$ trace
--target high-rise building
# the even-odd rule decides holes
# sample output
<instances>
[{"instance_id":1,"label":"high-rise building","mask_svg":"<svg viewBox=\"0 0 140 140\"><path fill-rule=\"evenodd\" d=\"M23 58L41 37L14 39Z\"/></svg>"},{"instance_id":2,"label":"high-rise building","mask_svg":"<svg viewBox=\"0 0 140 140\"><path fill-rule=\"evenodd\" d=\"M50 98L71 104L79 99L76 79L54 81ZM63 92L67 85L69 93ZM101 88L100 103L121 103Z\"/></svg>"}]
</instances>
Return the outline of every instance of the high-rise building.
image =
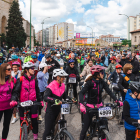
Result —
<instances>
[{"instance_id":1,"label":"high-rise building","mask_svg":"<svg viewBox=\"0 0 140 140\"><path fill-rule=\"evenodd\" d=\"M128 23L128 18L127 21L127 40L129 38L128 35L130 34L130 40L131 38L131 34L129 32L130 30L130 32L135 30L140 29L140 13L139 15L133 16L129 16L129 21ZM130 22L130 25L129 23Z\"/></svg>"},{"instance_id":2,"label":"high-rise building","mask_svg":"<svg viewBox=\"0 0 140 140\"><path fill-rule=\"evenodd\" d=\"M43 29L43 46L45 46L49 45L49 28L45 28L47 29Z\"/></svg>"}]
</instances>

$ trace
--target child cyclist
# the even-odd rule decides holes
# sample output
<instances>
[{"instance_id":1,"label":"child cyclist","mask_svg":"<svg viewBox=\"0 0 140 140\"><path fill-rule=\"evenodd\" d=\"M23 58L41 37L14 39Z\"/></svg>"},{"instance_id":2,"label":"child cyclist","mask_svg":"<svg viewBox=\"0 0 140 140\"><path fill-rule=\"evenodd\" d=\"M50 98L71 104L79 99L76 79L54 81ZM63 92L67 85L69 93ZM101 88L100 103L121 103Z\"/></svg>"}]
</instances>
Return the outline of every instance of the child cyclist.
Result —
<instances>
[{"instance_id":1,"label":"child cyclist","mask_svg":"<svg viewBox=\"0 0 140 140\"><path fill-rule=\"evenodd\" d=\"M140 124L140 116L139 114L140 110L139 106L140 108L140 82L132 82L134 81L130 82L130 90L129 88L126 94L123 108L123 112L125 123L124 127L125 125L126 140L135 140L135 136L136 126L132 124L135 123L135 122Z\"/></svg>"},{"instance_id":2,"label":"child cyclist","mask_svg":"<svg viewBox=\"0 0 140 140\"><path fill-rule=\"evenodd\" d=\"M82 89L79 94L80 104L80 108L81 112L85 113L84 116L84 123L80 136L80 140L84 140L85 138L86 133L92 121L93 116L97 115L96 114L92 112L86 112L86 108L84 104L83 98L85 93L88 91L88 96L86 106L90 107L91 108L98 108L101 106L103 106L102 101L102 92L104 88L108 94L114 99L119 106L122 106L123 104L122 102L118 101L116 97L114 95L109 88L107 84L103 79L103 71L105 68L105 67L98 65L94 65L91 69L91 74L92 74L91 78L88 78L88 80ZM106 140L106 138L102 137L102 140Z\"/></svg>"},{"instance_id":3,"label":"child cyclist","mask_svg":"<svg viewBox=\"0 0 140 140\"><path fill-rule=\"evenodd\" d=\"M26 62L28 63L24 63L23 66L24 70L21 77L18 79L14 89L10 104L11 107L15 107L13 106L17 105L17 101L23 102L28 101L28 100L41 102L42 106L44 106L40 92L38 86L38 82L34 75L34 64L30 62ZM37 114L38 106L35 105L30 107L29 108L31 112L31 117L33 129L33 132L34 140L37 140L38 138L38 124L37 119L38 115ZM19 110L20 118L20 122L22 122L24 118L24 108L20 107Z\"/></svg>"},{"instance_id":4,"label":"child cyclist","mask_svg":"<svg viewBox=\"0 0 140 140\"><path fill-rule=\"evenodd\" d=\"M53 70L53 78L56 80L54 80L48 85L44 95L44 101L47 102L45 118L45 129L43 137L43 140L46 140L46 137L50 136L51 132L52 129L53 131L54 123L60 112L61 108L61 106L62 102L60 100L64 99L64 100L68 98L70 99L72 98L68 97L65 91L65 84L63 83L65 79L66 75L67 77L68 75L64 70L60 69L57 69ZM52 106L53 104L57 104L53 106ZM75 102L74 99L73 102Z\"/></svg>"}]
</instances>

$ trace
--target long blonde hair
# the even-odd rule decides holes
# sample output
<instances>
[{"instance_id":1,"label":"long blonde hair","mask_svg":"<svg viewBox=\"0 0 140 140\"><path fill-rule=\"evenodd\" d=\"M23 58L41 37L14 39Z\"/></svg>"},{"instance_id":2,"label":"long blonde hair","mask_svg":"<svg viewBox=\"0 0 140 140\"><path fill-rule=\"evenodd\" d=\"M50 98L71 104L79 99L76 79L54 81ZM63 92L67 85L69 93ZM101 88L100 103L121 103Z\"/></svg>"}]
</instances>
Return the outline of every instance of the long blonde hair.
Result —
<instances>
[{"instance_id":1,"label":"long blonde hair","mask_svg":"<svg viewBox=\"0 0 140 140\"><path fill-rule=\"evenodd\" d=\"M3 85L4 85L6 81L5 80L6 72L6 68L11 64L5 63L3 63L0 67L0 84ZM12 80L10 75L9 78L9 83L11 83L11 79Z\"/></svg>"}]
</instances>

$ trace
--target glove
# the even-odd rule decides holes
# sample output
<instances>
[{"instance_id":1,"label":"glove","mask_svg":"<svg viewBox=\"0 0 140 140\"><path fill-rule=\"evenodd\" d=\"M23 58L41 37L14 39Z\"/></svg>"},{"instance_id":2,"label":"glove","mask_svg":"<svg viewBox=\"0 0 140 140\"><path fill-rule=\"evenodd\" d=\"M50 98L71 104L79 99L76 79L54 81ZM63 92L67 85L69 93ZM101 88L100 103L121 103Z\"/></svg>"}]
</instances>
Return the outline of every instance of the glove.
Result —
<instances>
[{"instance_id":1,"label":"glove","mask_svg":"<svg viewBox=\"0 0 140 140\"><path fill-rule=\"evenodd\" d=\"M119 101L116 101L117 105L121 107L122 105L123 107L123 102Z\"/></svg>"},{"instance_id":2,"label":"glove","mask_svg":"<svg viewBox=\"0 0 140 140\"><path fill-rule=\"evenodd\" d=\"M17 102L15 101L11 101L10 104L11 107L13 107L17 105Z\"/></svg>"},{"instance_id":3,"label":"glove","mask_svg":"<svg viewBox=\"0 0 140 140\"><path fill-rule=\"evenodd\" d=\"M41 102L40 102L42 107L44 107L44 104L42 100Z\"/></svg>"},{"instance_id":4,"label":"glove","mask_svg":"<svg viewBox=\"0 0 140 140\"><path fill-rule=\"evenodd\" d=\"M80 107L81 113L82 111L85 115L86 111L86 107L84 105L80 103Z\"/></svg>"},{"instance_id":5,"label":"glove","mask_svg":"<svg viewBox=\"0 0 140 140\"><path fill-rule=\"evenodd\" d=\"M55 103L57 106L60 102L60 100L59 99L55 99Z\"/></svg>"}]
</instances>

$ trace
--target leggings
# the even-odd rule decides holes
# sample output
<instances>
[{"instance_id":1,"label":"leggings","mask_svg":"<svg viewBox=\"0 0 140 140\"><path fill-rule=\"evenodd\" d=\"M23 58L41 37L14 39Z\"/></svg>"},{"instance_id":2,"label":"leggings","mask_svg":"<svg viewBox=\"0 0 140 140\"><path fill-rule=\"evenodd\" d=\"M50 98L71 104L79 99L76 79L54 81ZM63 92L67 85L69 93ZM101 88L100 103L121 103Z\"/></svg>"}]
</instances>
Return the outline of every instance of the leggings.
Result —
<instances>
[{"instance_id":1,"label":"leggings","mask_svg":"<svg viewBox=\"0 0 140 140\"><path fill-rule=\"evenodd\" d=\"M130 131L132 130L125 129L126 139L127 140L135 140L135 131Z\"/></svg>"},{"instance_id":2,"label":"leggings","mask_svg":"<svg viewBox=\"0 0 140 140\"><path fill-rule=\"evenodd\" d=\"M55 121L57 118L60 112L61 111L56 110L56 112L51 112L53 111L49 112L46 112L45 117L45 130L43 136L43 140L46 140L46 137L51 135L51 131L53 130L55 125Z\"/></svg>"},{"instance_id":3,"label":"leggings","mask_svg":"<svg viewBox=\"0 0 140 140\"><path fill-rule=\"evenodd\" d=\"M9 130L10 123L13 111L14 110L10 109L6 110L0 111L0 123L3 115L4 113L4 117L3 128L2 135L2 139L7 139L8 134Z\"/></svg>"},{"instance_id":4,"label":"leggings","mask_svg":"<svg viewBox=\"0 0 140 140\"><path fill-rule=\"evenodd\" d=\"M41 111L43 107L41 106L39 106L39 115L41 115ZM44 97L44 92L40 92L43 100Z\"/></svg>"},{"instance_id":5,"label":"leggings","mask_svg":"<svg viewBox=\"0 0 140 140\"><path fill-rule=\"evenodd\" d=\"M80 134L80 140L84 140L86 135L86 133L90 125L91 125L93 116L97 116L99 114L91 112L89 113L88 111L85 115L84 113L84 117L83 115L84 119L83 123L84 123L82 130ZM105 137L106 136L102 135L102 139L105 139ZM104 123L103 124L107 122L105 122L104 121L100 123L100 124Z\"/></svg>"},{"instance_id":6,"label":"leggings","mask_svg":"<svg viewBox=\"0 0 140 140\"><path fill-rule=\"evenodd\" d=\"M37 120L38 116L37 112L38 110L38 106L34 105L30 107L29 108L31 116L31 118L33 130L32 129L33 134L38 134L38 121ZM24 117L24 108L20 107L19 109L20 119L20 123L23 121Z\"/></svg>"},{"instance_id":7,"label":"leggings","mask_svg":"<svg viewBox=\"0 0 140 140\"><path fill-rule=\"evenodd\" d=\"M73 84L73 93L75 98L77 98L77 84ZM66 92L68 95L68 90L70 86L68 83L67 86Z\"/></svg>"}]
</instances>

